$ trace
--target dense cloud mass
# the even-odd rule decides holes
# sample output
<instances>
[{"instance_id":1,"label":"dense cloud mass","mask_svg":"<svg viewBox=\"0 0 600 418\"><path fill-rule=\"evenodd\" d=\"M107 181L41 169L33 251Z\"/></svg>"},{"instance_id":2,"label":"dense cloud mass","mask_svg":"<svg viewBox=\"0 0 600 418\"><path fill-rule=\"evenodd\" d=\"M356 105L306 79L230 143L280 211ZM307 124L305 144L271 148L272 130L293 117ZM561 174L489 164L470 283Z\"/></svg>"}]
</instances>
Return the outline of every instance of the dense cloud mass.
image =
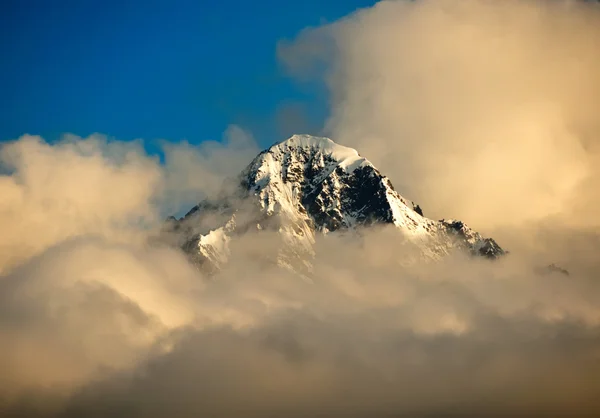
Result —
<instances>
[{"instance_id":1,"label":"dense cloud mass","mask_svg":"<svg viewBox=\"0 0 600 418\"><path fill-rule=\"evenodd\" d=\"M307 59L326 58L332 97L332 116L328 127L338 140L354 146L392 178L399 192L422 202L426 212L451 214L487 231L501 226L512 255L493 262L464 258L458 255L427 265L403 264L403 257L410 253L393 229L379 228L364 232L364 237L331 235L318 241L312 282L262 262L276 244L267 231L245 236L236 243L236 256L225 269L208 280L178 250L157 244L153 238L166 214L179 212L202 197L214 194L225 177L237 173L258 150L250 135L232 126L223 142L196 147L189 144L166 144L164 164L146 154L141 143L119 142L97 135L87 138L68 136L52 146L39 137L25 136L0 148L0 408L0 415L75 417L299 416L598 416L600 412L600 282L597 179L598 122L593 115L598 106L599 10L587 3L555 1L385 1L330 25L308 30L281 52L296 71ZM554 261L570 269L570 276L535 268Z\"/></svg>"},{"instance_id":2,"label":"dense cloud mass","mask_svg":"<svg viewBox=\"0 0 600 418\"><path fill-rule=\"evenodd\" d=\"M489 228L533 221L564 212L570 213L569 222L599 225L593 215L598 207L599 174L598 169L600 124L596 110L600 105L600 9L596 2L541 0L421 0L417 1L384 1L332 24L304 31L294 42L281 44L280 55L293 73L305 77L324 75L331 91L332 108L327 130L333 137L359 150L395 181L399 189L431 211L430 215L464 217L476 228Z\"/></svg>"}]
</instances>

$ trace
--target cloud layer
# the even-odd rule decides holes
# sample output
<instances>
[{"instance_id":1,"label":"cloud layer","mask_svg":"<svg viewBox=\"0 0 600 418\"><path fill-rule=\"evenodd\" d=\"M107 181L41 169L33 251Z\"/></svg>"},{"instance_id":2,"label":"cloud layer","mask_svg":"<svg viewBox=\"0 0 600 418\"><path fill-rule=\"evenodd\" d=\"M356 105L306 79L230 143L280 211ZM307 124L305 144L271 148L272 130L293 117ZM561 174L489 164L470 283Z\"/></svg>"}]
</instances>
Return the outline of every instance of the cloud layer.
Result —
<instances>
[{"instance_id":1,"label":"cloud layer","mask_svg":"<svg viewBox=\"0 0 600 418\"><path fill-rule=\"evenodd\" d=\"M551 274L539 277L531 272L531 264L513 257L494 264L454 258L436 266L400 267L391 248L395 239L386 231L373 231L367 238L368 254L358 245L336 237L320 242L314 284L282 271L257 265L242 256L209 283L192 273L184 259L167 249L139 251L97 243L74 242L59 249L62 257L50 252L7 279L19 291L8 292L5 281L2 295L10 295L10 315L3 321L17 333L4 348L3 359L12 354L12 371L36 396L13 396L12 410L60 416L225 416L379 416L448 414L512 416L530 411L538 416L583 416L597 413L600 308L596 305L600 290L595 276ZM85 253L109 266L91 279L89 269L96 264ZM77 278L71 287L57 281L57 277ZM17 327L14 322L15 311L23 318ZM239 244L256 247L255 239ZM6 387L15 390L14 379Z\"/></svg>"}]
</instances>

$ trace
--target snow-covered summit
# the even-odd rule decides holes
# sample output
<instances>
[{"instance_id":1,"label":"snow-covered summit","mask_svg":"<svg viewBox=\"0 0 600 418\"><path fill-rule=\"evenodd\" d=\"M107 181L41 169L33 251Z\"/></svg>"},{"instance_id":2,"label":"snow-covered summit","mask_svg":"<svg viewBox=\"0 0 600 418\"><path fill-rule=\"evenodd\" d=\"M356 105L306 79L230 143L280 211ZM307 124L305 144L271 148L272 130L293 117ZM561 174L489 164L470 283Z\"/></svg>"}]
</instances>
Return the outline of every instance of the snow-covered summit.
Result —
<instances>
[{"instance_id":1,"label":"snow-covered summit","mask_svg":"<svg viewBox=\"0 0 600 418\"><path fill-rule=\"evenodd\" d=\"M274 155L281 155L292 154L299 149L308 150L313 149L331 157L341 167L348 172L352 171L356 168L366 165L372 165L368 160L360 156L358 152L354 149L340 145L328 138L308 135L293 135L293 136L270 147L267 151Z\"/></svg>"},{"instance_id":2,"label":"snow-covered summit","mask_svg":"<svg viewBox=\"0 0 600 418\"><path fill-rule=\"evenodd\" d=\"M208 261L214 266L221 266L229 253L228 246L232 238L252 230L274 230L280 242L277 263L295 269L307 267L314 252L313 245L317 234L367 227L376 224L392 224L406 237L417 245L426 257L435 258L461 247L474 254L495 258L505 252L492 240L484 238L459 221L436 221L424 217L420 207L396 192L391 182L355 150L338 144L328 138L305 135L295 135L264 150L253 160L234 182L236 186L217 201L204 201L190 211L177 225L178 230L185 231L183 248L201 263Z\"/></svg>"}]
</instances>

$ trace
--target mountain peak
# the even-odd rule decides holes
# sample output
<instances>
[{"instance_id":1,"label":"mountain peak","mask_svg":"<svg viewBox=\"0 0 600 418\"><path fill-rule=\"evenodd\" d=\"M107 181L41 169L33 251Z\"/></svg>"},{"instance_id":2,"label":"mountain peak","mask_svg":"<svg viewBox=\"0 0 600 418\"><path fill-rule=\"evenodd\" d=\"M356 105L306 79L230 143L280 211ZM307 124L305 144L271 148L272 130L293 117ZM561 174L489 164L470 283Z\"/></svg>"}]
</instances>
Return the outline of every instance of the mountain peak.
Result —
<instances>
[{"instance_id":1,"label":"mountain peak","mask_svg":"<svg viewBox=\"0 0 600 418\"><path fill-rule=\"evenodd\" d=\"M211 265L223 265L231 237L251 229L275 231L283 242L276 263L296 269L298 264L311 264L307 260L314 254L313 247L316 235L374 225L392 225L420 249L425 258L436 259L456 248L465 249L473 254L494 258L505 253L493 240L484 238L459 221L437 221L424 217L421 208L395 191L390 180L355 150L338 144L328 138L305 135L295 135L261 152L238 177L236 191L217 202L202 202L190 211L181 222L186 225L178 229L189 232L183 248L197 259L210 261ZM207 227L206 219L222 219L221 225L212 222Z\"/></svg>"},{"instance_id":2,"label":"mountain peak","mask_svg":"<svg viewBox=\"0 0 600 418\"><path fill-rule=\"evenodd\" d=\"M321 153L330 157L337 162L339 166L349 171L364 165L372 165L368 160L360 156L358 152L354 149L338 144L329 138L316 136L295 134L289 138L273 145L264 152L275 154L288 154L300 150L310 153Z\"/></svg>"}]
</instances>

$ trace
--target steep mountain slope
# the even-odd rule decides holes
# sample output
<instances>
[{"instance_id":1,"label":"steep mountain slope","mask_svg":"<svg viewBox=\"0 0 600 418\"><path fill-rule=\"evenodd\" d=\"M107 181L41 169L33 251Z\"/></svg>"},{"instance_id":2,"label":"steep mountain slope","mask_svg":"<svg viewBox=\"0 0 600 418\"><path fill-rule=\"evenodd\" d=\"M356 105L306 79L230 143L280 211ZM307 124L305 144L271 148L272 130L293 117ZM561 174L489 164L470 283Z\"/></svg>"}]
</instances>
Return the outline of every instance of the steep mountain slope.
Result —
<instances>
[{"instance_id":1,"label":"steep mountain slope","mask_svg":"<svg viewBox=\"0 0 600 418\"><path fill-rule=\"evenodd\" d=\"M172 230L177 233L179 245L199 264L210 270L222 266L230 255L232 239L252 231L271 231L276 251L275 259L278 264L296 270L309 270L316 236L336 231L359 231L364 227L375 225L394 225L402 235L418 249L423 257L436 259L458 248L486 257L495 258L505 253L494 240L484 238L461 222L453 220L434 221L423 216L419 206L403 197L395 191L389 179L381 174L368 160L362 157L353 149L336 144L331 139L304 135L295 135L260 153L240 175L225 186L222 195L216 200L201 202L180 220L172 220Z\"/></svg>"}]
</instances>

